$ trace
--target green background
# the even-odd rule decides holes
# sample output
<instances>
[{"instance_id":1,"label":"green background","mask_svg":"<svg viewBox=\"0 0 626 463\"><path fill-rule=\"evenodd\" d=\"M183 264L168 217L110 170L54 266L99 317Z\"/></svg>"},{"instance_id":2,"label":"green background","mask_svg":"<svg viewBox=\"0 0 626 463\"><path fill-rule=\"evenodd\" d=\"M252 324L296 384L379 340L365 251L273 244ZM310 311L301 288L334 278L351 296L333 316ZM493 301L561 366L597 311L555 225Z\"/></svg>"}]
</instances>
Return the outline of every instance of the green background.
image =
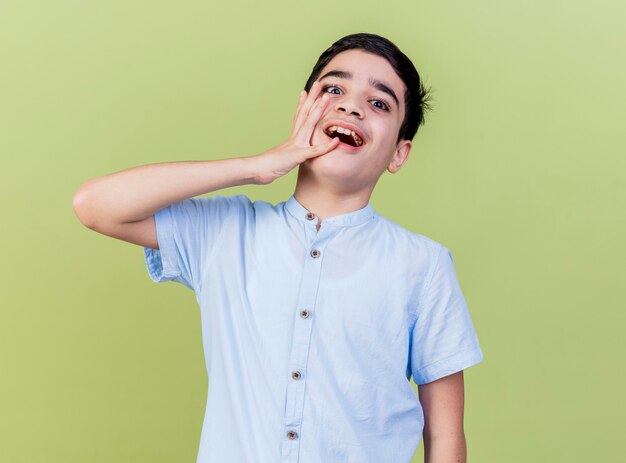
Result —
<instances>
[{"instance_id":1,"label":"green background","mask_svg":"<svg viewBox=\"0 0 626 463\"><path fill-rule=\"evenodd\" d=\"M0 285L0 462L195 462L207 391L198 309L193 292L175 283L158 285L149 279L140 247L95 233L79 224L70 201L77 187L88 179L138 165L165 161L210 159L255 155L287 139L299 92L319 54L336 39L353 32L374 32L390 38L410 57L433 92L433 109L415 138L410 160L396 175L385 172L371 198L375 210L416 233L425 234L450 248L486 359L466 372L465 424L469 462L623 462L618 446L625 428L624 305L625 168L626 70L623 2L506 2L496 0L440 2L357 1L352 2L54 1L3 1L0 5L0 199L2 208ZM248 185L221 191L277 203L293 193L296 170L268 186ZM413 461L422 462L422 443Z\"/></svg>"}]
</instances>

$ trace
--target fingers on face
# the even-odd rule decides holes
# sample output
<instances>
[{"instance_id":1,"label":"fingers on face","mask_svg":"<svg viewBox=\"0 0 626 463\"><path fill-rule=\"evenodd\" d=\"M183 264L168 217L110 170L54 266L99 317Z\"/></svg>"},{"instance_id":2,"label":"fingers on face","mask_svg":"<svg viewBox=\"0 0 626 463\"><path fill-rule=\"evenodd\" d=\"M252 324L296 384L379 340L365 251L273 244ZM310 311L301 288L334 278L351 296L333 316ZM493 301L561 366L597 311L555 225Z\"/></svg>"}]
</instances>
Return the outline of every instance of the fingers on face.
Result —
<instances>
[{"instance_id":1,"label":"fingers on face","mask_svg":"<svg viewBox=\"0 0 626 463\"><path fill-rule=\"evenodd\" d=\"M318 122L321 115L328 102L329 97L326 93L319 98L315 101L309 112L308 116L305 122L306 126L313 126Z\"/></svg>"},{"instance_id":2,"label":"fingers on face","mask_svg":"<svg viewBox=\"0 0 626 463\"><path fill-rule=\"evenodd\" d=\"M316 125L319 121L321 117L328 102L329 98L327 95L324 95L315 102L310 111L306 119L303 121L301 129L301 135L304 137L303 142L309 142L310 140Z\"/></svg>"},{"instance_id":3,"label":"fingers on face","mask_svg":"<svg viewBox=\"0 0 626 463\"><path fill-rule=\"evenodd\" d=\"M313 109L315 105L319 100L318 96L320 92L320 84L316 80L312 85L308 94L305 92L301 96L295 118L294 128L297 130L302 125L309 115Z\"/></svg>"}]
</instances>

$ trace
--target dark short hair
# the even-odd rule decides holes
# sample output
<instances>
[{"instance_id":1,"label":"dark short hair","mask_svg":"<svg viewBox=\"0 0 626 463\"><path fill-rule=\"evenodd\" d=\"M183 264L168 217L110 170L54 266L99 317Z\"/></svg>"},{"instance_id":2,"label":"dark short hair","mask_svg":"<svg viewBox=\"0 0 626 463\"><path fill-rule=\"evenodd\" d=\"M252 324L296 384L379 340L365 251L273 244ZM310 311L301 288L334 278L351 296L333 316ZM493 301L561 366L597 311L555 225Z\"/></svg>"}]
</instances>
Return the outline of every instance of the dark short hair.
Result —
<instances>
[{"instance_id":1,"label":"dark short hair","mask_svg":"<svg viewBox=\"0 0 626 463\"><path fill-rule=\"evenodd\" d=\"M424 124L424 112L431 109L430 103L430 89L426 89L412 61L391 41L379 35L368 33L356 33L344 37L336 41L320 55L305 85L305 89L308 93L312 85L317 79L323 68L337 55L342 52L353 49L360 49L381 56L387 60L406 86L404 98L405 115L398 134L398 142L403 139L412 141L417 131L419 126Z\"/></svg>"}]
</instances>

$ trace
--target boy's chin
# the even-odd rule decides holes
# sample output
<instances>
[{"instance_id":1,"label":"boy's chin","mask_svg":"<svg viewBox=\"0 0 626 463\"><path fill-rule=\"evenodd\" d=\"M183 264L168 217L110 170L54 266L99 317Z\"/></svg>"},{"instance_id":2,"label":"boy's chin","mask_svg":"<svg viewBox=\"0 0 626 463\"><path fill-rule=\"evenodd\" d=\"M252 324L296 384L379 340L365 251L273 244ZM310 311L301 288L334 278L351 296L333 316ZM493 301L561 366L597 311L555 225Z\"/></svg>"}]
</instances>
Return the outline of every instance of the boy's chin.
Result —
<instances>
[{"instance_id":1,"label":"boy's chin","mask_svg":"<svg viewBox=\"0 0 626 463\"><path fill-rule=\"evenodd\" d=\"M339 147L337 147L332 150L324 154L308 159L305 163L307 168L315 172L315 174L327 177L340 178L348 178L354 176L355 165L350 154L346 152Z\"/></svg>"}]
</instances>

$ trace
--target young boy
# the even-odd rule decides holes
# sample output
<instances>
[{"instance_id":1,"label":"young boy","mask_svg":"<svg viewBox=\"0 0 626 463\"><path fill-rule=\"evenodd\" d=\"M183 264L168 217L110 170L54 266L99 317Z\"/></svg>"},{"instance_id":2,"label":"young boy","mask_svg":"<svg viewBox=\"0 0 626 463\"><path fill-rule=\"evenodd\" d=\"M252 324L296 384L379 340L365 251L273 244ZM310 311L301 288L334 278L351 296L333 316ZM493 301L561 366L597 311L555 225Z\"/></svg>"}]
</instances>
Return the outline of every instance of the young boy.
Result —
<instances>
[{"instance_id":1,"label":"young boy","mask_svg":"<svg viewBox=\"0 0 626 463\"><path fill-rule=\"evenodd\" d=\"M75 212L84 225L101 233L143 246L149 275L155 282L174 280L194 290L201 310L203 344L210 385L197 462L202 463L409 463L423 433L426 463L466 462L466 445L463 427L464 390L463 369L480 362L483 357L454 268L451 251L431 238L410 232L374 211L369 198L383 171L397 172L407 161L415 133L424 120L427 93L413 64L391 41L377 35L361 33L342 37L321 55L300 96L289 140L256 156L217 160L161 163L135 167L83 183L72 199ZM228 187L250 183L268 184L299 166L295 194L279 204L250 200L246 195L194 197ZM410 384L411 375L418 386L419 398Z\"/></svg>"}]
</instances>

